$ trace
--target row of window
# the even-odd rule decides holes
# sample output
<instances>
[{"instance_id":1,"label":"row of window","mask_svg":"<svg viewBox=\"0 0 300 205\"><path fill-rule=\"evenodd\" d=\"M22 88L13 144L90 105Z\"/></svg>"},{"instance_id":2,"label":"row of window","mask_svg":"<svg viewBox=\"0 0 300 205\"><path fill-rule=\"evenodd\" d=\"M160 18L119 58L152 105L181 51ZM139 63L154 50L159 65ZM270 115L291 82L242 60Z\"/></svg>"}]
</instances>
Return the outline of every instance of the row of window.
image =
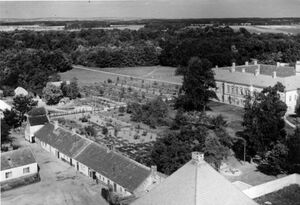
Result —
<instances>
[{"instance_id":1,"label":"row of window","mask_svg":"<svg viewBox=\"0 0 300 205\"><path fill-rule=\"evenodd\" d=\"M12 178L12 171L8 172L5 173L5 178L8 179L8 178ZM23 168L23 174L29 173L30 171L30 167L27 167Z\"/></svg>"},{"instance_id":2,"label":"row of window","mask_svg":"<svg viewBox=\"0 0 300 205\"><path fill-rule=\"evenodd\" d=\"M290 94L289 98L289 102L293 101L292 100L292 96ZM297 101L297 95L294 95L294 101Z\"/></svg>"},{"instance_id":3,"label":"row of window","mask_svg":"<svg viewBox=\"0 0 300 205\"><path fill-rule=\"evenodd\" d=\"M240 87L236 86L233 86L227 85L227 93L229 93L239 95L246 95L250 94L250 90L247 88Z\"/></svg>"}]
</instances>

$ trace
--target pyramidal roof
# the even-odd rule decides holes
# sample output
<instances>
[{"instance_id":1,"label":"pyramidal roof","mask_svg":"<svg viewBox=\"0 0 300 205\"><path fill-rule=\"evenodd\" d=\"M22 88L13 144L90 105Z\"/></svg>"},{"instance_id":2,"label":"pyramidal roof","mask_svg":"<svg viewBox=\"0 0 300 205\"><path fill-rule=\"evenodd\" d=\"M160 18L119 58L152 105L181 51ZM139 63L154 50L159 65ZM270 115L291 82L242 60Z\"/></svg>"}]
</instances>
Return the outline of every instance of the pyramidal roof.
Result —
<instances>
[{"instance_id":1,"label":"pyramidal roof","mask_svg":"<svg viewBox=\"0 0 300 205\"><path fill-rule=\"evenodd\" d=\"M207 163L204 160L204 155L198 152L192 152L192 160L176 171L163 182L156 187L147 194L133 202L131 205L181 205L183 204L194 205L257 205L258 204L249 198L215 170Z\"/></svg>"}]
</instances>

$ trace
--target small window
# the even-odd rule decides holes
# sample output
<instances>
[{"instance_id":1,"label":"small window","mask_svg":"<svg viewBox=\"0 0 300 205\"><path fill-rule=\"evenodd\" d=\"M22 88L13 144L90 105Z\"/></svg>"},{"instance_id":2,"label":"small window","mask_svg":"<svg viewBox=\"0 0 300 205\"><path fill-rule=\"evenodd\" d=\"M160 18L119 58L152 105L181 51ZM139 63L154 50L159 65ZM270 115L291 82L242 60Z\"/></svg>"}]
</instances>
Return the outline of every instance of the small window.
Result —
<instances>
[{"instance_id":1,"label":"small window","mask_svg":"<svg viewBox=\"0 0 300 205\"><path fill-rule=\"evenodd\" d=\"M289 96L289 100L291 103L292 99L292 96Z\"/></svg>"},{"instance_id":2,"label":"small window","mask_svg":"<svg viewBox=\"0 0 300 205\"><path fill-rule=\"evenodd\" d=\"M23 174L31 172L30 171L30 167L25 167L27 168L23 168Z\"/></svg>"},{"instance_id":3,"label":"small window","mask_svg":"<svg viewBox=\"0 0 300 205\"><path fill-rule=\"evenodd\" d=\"M230 93L230 87L231 86L227 85L227 92Z\"/></svg>"},{"instance_id":4,"label":"small window","mask_svg":"<svg viewBox=\"0 0 300 205\"><path fill-rule=\"evenodd\" d=\"M6 172L5 175L6 180L7 178L11 178L12 176L12 172Z\"/></svg>"}]
</instances>

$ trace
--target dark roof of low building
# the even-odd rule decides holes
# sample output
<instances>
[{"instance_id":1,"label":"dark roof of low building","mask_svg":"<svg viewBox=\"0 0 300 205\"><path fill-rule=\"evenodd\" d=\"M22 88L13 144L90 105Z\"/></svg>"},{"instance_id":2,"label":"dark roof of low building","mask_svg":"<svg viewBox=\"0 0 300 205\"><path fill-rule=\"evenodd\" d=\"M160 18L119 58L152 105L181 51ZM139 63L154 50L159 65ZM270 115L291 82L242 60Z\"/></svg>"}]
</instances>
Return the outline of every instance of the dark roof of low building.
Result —
<instances>
[{"instance_id":1,"label":"dark roof of low building","mask_svg":"<svg viewBox=\"0 0 300 205\"><path fill-rule=\"evenodd\" d=\"M49 120L47 116L46 115L43 115L39 116L32 116L34 117L28 116L28 118L30 126L43 125L49 122Z\"/></svg>"},{"instance_id":2,"label":"dark roof of low building","mask_svg":"<svg viewBox=\"0 0 300 205\"><path fill-rule=\"evenodd\" d=\"M43 107L38 107L31 109L27 114L30 116L35 116L46 115L47 113L45 108Z\"/></svg>"},{"instance_id":3,"label":"dark roof of low building","mask_svg":"<svg viewBox=\"0 0 300 205\"><path fill-rule=\"evenodd\" d=\"M20 149L1 153L1 171L9 169L26 165L34 163L36 163L36 160L30 148L26 147L27 148L22 148Z\"/></svg>"},{"instance_id":4,"label":"dark roof of low building","mask_svg":"<svg viewBox=\"0 0 300 205\"><path fill-rule=\"evenodd\" d=\"M43 125L49 122L49 120L47 116L47 112L45 108L43 107L36 107L38 108L34 108L30 110L27 114L28 114L28 118L30 126Z\"/></svg>"},{"instance_id":5,"label":"dark roof of low building","mask_svg":"<svg viewBox=\"0 0 300 205\"><path fill-rule=\"evenodd\" d=\"M151 169L114 151L110 151L104 146L98 144L82 137L80 135L74 134L72 132L59 127L55 130L53 125L49 123L35 133L36 138L48 144L57 149L64 154L75 159L76 160L92 169L111 180L123 187L130 192L132 192L137 188L148 178L151 173Z\"/></svg>"},{"instance_id":6,"label":"dark roof of low building","mask_svg":"<svg viewBox=\"0 0 300 205\"><path fill-rule=\"evenodd\" d=\"M146 178L148 178L151 172L149 168L138 163L120 154L113 151L108 151L107 148L95 143L92 143L81 153L75 158L78 161L93 169L106 177L111 180L125 188L129 191L132 192L137 188L144 182Z\"/></svg>"},{"instance_id":7,"label":"dark roof of low building","mask_svg":"<svg viewBox=\"0 0 300 205\"><path fill-rule=\"evenodd\" d=\"M54 125L50 123L48 123L43 127L35 133L35 137L44 142L50 145L69 157L73 157L77 154L83 149L84 149L89 142L76 134L74 134L64 129L59 127L56 129L54 129Z\"/></svg>"}]
</instances>

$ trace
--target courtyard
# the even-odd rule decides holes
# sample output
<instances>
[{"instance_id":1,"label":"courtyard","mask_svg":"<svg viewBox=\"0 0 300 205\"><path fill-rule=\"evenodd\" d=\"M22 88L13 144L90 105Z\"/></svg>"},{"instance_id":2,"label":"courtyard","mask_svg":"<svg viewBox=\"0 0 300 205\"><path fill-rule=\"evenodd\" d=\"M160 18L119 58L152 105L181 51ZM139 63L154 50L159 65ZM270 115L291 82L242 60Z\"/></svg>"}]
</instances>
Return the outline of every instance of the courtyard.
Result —
<instances>
[{"instance_id":1,"label":"courtyard","mask_svg":"<svg viewBox=\"0 0 300 205\"><path fill-rule=\"evenodd\" d=\"M34 184L27 185L4 192L1 193L1 204L6 205L16 204L21 205L49 205L47 204L56 205L76 205L91 204L104 205L108 203L101 197L101 190L104 186L96 183L87 177L81 174L68 164L56 158L52 155L44 150L38 144L31 144L25 141L21 134L16 136L16 143L20 146L29 146L33 152L40 168L40 172L41 181Z\"/></svg>"}]
</instances>

